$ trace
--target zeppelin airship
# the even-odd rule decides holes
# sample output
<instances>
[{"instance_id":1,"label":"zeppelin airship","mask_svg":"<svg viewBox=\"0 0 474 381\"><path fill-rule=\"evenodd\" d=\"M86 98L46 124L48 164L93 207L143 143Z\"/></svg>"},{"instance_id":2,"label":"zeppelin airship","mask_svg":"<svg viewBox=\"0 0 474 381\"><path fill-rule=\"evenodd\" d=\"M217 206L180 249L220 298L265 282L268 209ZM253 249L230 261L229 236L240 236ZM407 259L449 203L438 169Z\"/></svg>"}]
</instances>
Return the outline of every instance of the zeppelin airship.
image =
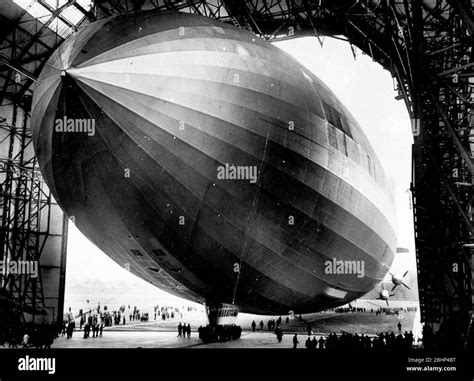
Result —
<instances>
[{"instance_id":1,"label":"zeppelin airship","mask_svg":"<svg viewBox=\"0 0 474 381\"><path fill-rule=\"evenodd\" d=\"M371 291L389 271L396 247L394 202L382 167L361 127L330 89L309 70L277 47L251 33L212 19L190 14L143 11L115 16L90 24L65 41L44 66L34 93L31 119L35 150L44 179L61 207L86 237L115 261L143 279L179 297L211 306L224 304L245 312L261 314L311 313L345 304Z\"/></svg>"}]
</instances>

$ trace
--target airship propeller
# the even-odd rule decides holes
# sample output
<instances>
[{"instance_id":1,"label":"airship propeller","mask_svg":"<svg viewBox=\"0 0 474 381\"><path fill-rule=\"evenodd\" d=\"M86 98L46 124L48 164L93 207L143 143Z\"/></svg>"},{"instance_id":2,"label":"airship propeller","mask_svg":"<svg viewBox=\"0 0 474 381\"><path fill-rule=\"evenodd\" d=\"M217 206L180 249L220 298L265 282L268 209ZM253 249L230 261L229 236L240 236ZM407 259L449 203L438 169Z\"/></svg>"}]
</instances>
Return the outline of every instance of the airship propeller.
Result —
<instances>
[{"instance_id":1,"label":"airship propeller","mask_svg":"<svg viewBox=\"0 0 474 381\"><path fill-rule=\"evenodd\" d=\"M382 290L379 293L379 297L376 299L381 300L385 300L387 304L387 306L389 306L389 302L388 301L390 297L396 295L392 293L390 293L386 290L384 288L383 284L381 283Z\"/></svg>"},{"instance_id":2,"label":"airship propeller","mask_svg":"<svg viewBox=\"0 0 474 381\"><path fill-rule=\"evenodd\" d=\"M391 276L391 280L394 285L391 291L392 291L398 286L402 285L406 287L408 289L410 289L410 287L405 284L403 280L407 274L408 273L408 269L401 277L395 274L389 273Z\"/></svg>"}]
</instances>

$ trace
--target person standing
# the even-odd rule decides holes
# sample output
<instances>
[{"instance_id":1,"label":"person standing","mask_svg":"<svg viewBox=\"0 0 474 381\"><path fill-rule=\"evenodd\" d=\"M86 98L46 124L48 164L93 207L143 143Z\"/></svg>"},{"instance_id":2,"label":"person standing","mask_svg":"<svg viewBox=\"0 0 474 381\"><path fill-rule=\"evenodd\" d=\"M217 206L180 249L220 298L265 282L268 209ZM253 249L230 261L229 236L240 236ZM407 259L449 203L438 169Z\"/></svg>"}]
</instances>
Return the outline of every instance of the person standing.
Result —
<instances>
[{"instance_id":1,"label":"person standing","mask_svg":"<svg viewBox=\"0 0 474 381\"><path fill-rule=\"evenodd\" d=\"M66 337L68 340L71 336L71 324L70 321L67 325L66 330Z\"/></svg>"},{"instance_id":2,"label":"person standing","mask_svg":"<svg viewBox=\"0 0 474 381\"><path fill-rule=\"evenodd\" d=\"M253 332L255 332L256 326L256 325L255 321L252 321L252 324L251 324Z\"/></svg>"},{"instance_id":3,"label":"person standing","mask_svg":"<svg viewBox=\"0 0 474 381\"><path fill-rule=\"evenodd\" d=\"M191 327L189 322L186 329L187 337L190 338L191 332Z\"/></svg>"},{"instance_id":4,"label":"person standing","mask_svg":"<svg viewBox=\"0 0 474 381\"><path fill-rule=\"evenodd\" d=\"M262 319L260 323L260 325L259 323L261 330L263 330L264 324Z\"/></svg>"},{"instance_id":5,"label":"person standing","mask_svg":"<svg viewBox=\"0 0 474 381\"><path fill-rule=\"evenodd\" d=\"M73 320L68 324L69 334L69 338L72 338L75 327L75 321Z\"/></svg>"},{"instance_id":6,"label":"person standing","mask_svg":"<svg viewBox=\"0 0 474 381\"><path fill-rule=\"evenodd\" d=\"M293 349L297 349L297 344L298 346L299 342L297 338L297 334L295 334L293 338Z\"/></svg>"},{"instance_id":7,"label":"person standing","mask_svg":"<svg viewBox=\"0 0 474 381\"><path fill-rule=\"evenodd\" d=\"M323 349L325 344L325 341L322 336L321 337L318 342L319 344L319 349Z\"/></svg>"},{"instance_id":8,"label":"person standing","mask_svg":"<svg viewBox=\"0 0 474 381\"><path fill-rule=\"evenodd\" d=\"M23 337L22 343L23 347L23 348L27 348L29 345L30 338L28 334L26 332Z\"/></svg>"},{"instance_id":9,"label":"person standing","mask_svg":"<svg viewBox=\"0 0 474 381\"><path fill-rule=\"evenodd\" d=\"M283 333L282 329L279 327L278 326L275 330L275 333L277 337L278 342L281 343L282 339Z\"/></svg>"},{"instance_id":10,"label":"person standing","mask_svg":"<svg viewBox=\"0 0 474 381\"><path fill-rule=\"evenodd\" d=\"M181 321L178 326L178 337L182 337L181 336L183 330L183 327L181 323Z\"/></svg>"}]
</instances>

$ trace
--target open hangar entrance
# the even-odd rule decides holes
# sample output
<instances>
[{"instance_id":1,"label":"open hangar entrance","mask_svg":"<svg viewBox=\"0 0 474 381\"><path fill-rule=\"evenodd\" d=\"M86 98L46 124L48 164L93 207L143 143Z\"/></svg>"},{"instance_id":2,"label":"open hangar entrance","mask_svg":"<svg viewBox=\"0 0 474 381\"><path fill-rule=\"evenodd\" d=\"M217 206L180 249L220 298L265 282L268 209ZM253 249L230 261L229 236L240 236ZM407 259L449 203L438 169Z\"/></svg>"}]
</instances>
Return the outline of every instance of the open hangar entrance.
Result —
<instances>
[{"instance_id":1,"label":"open hangar entrance","mask_svg":"<svg viewBox=\"0 0 474 381\"><path fill-rule=\"evenodd\" d=\"M424 1L396 0L297 0L196 1L136 0L69 1L65 0L17 0L2 3L2 44L0 48L0 94L2 138L1 253L2 259L37 259L41 266L39 281L26 276L2 277L2 298L32 320L38 321L40 312L51 309L49 322L60 321L63 307L66 226L60 212L42 183L32 152L29 125L32 86L49 56L65 38L83 25L114 14L155 8L195 13L230 23L271 41L302 36L314 36L320 40L325 35L342 37L348 41L348 49L359 49L390 71L397 85L398 97L404 101L411 119L414 139L411 194L413 202L421 320L448 339L445 345L467 345L466 337L472 334L472 259L474 251L472 232L472 183L474 138L472 112L474 78L472 37L474 33L473 2L466 0L428 0ZM40 218L36 218L35 209L43 211ZM56 296L44 294L47 288ZM57 307L48 308L53 300Z\"/></svg>"}]
</instances>

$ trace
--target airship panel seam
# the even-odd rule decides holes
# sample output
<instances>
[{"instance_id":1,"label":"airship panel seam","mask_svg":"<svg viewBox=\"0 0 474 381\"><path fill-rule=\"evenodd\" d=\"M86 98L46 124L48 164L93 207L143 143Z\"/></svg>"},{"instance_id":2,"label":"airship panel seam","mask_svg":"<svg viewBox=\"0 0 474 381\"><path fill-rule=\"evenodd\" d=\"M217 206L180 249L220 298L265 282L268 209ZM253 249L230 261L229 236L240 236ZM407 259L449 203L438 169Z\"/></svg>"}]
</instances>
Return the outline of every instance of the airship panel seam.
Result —
<instances>
[{"instance_id":1,"label":"airship panel seam","mask_svg":"<svg viewBox=\"0 0 474 381\"><path fill-rule=\"evenodd\" d=\"M272 96L270 94L267 95ZM315 116L320 117L318 115ZM373 176L372 176L373 178L375 177ZM131 88L130 91L132 90ZM146 94L148 93L143 93ZM358 164L360 165L359 162ZM309 137L308 139L310 139ZM308 112L309 112L309 111L308 110ZM346 134L346 136L347 136L347 135ZM350 138L350 137L349 136L349 138ZM379 183L379 185L380 185L380 184Z\"/></svg>"},{"instance_id":2,"label":"airship panel seam","mask_svg":"<svg viewBox=\"0 0 474 381\"><path fill-rule=\"evenodd\" d=\"M202 113L204 111L200 110L194 110ZM386 204L388 204L388 199L385 200ZM187 109L191 109L190 105L189 107L188 105ZM363 172L362 171L362 176L366 175ZM110 92L109 90L108 95L110 98ZM340 152L336 150L335 150L334 152ZM334 172L334 170L331 170L330 168L328 169ZM372 197L372 200L374 200L376 199ZM84 81L85 83L89 81ZM328 149L326 146L325 149ZM358 177L357 175L356 179L357 181L357 177ZM367 181L364 183L368 183ZM388 213L387 211L384 213ZM377 186L379 186L378 183ZM372 181L374 180L369 180ZM376 183L375 180L374 182ZM245 128L244 126L243 128ZM338 175L340 175L339 173ZM150 109L151 111L151 108ZM140 116L140 113L139 114ZM380 206L379 207L380 209Z\"/></svg>"}]
</instances>

